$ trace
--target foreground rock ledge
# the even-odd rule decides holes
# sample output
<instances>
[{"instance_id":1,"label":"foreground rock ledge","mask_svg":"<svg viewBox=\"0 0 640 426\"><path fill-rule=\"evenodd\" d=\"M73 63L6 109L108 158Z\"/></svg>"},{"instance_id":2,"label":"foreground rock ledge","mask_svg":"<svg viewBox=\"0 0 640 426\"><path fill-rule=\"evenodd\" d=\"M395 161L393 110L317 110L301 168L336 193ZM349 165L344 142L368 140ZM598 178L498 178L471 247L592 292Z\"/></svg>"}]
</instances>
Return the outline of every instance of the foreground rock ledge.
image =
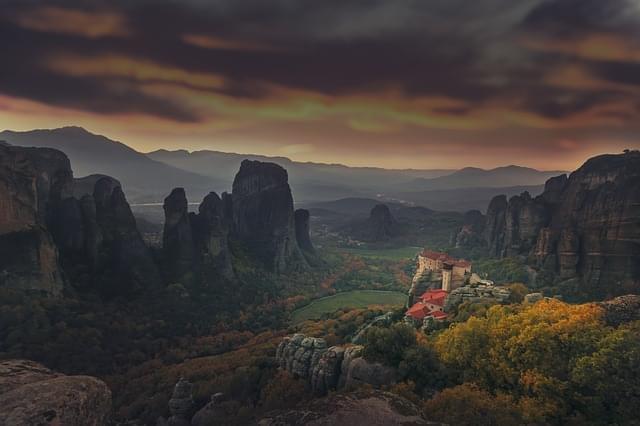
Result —
<instances>
[{"instance_id":1,"label":"foreground rock ledge","mask_svg":"<svg viewBox=\"0 0 640 426\"><path fill-rule=\"evenodd\" d=\"M312 401L297 409L271 413L267 415L257 422L259 426L282 426L287 425L296 426L300 425L313 426L325 425L376 426L396 425L400 426L427 425L440 425L440 423L429 422L423 418L419 408L409 401L391 393L373 390L361 390L347 394L335 394L323 399Z\"/></svg>"},{"instance_id":2,"label":"foreground rock ledge","mask_svg":"<svg viewBox=\"0 0 640 426\"><path fill-rule=\"evenodd\" d=\"M0 425L25 426L39 425L94 426L109 425L111 418L111 393L105 382L89 376L67 376L50 370L36 362L24 360L10 360L0 362Z\"/></svg>"}]
</instances>

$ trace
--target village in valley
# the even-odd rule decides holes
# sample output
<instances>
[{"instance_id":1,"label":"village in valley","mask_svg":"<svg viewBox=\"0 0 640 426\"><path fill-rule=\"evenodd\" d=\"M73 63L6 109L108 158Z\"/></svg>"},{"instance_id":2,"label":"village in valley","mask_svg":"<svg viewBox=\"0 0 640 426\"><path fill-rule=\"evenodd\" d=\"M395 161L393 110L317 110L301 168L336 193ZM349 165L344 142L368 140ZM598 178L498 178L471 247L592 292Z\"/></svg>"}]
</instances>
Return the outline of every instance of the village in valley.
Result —
<instances>
[{"instance_id":1,"label":"village in valley","mask_svg":"<svg viewBox=\"0 0 640 426\"><path fill-rule=\"evenodd\" d=\"M472 302L488 301L499 303L506 303L509 299L512 291L508 288L494 285L493 281L481 277L472 271L472 263L467 260L454 258L445 253L429 250L423 250L417 257L417 267L408 296L408 309L405 314L405 322L417 327L430 327L433 323L446 320L454 309L464 302ZM543 296L538 293L533 293L526 296L531 302Z\"/></svg>"}]
</instances>

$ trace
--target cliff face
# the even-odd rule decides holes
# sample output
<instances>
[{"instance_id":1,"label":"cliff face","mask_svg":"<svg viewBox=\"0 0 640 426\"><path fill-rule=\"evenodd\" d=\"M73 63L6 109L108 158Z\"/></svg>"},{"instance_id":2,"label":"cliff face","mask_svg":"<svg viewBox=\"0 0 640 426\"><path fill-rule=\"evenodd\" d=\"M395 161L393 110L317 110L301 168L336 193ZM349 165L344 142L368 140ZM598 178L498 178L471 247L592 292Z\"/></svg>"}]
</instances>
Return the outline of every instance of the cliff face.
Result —
<instances>
[{"instance_id":1,"label":"cliff face","mask_svg":"<svg viewBox=\"0 0 640 426\"><path fill-rule=\"evenodd\" d=\"M35 362L23 360L0 361L0 424L18 426L45 425L94 426L105 426L111 424L111 392L105 383L93 377L85 376L67 376L54 372Z\"/></svg>"},{"instance_id":2,"label":"cliff face","mask_svg":"<svg viewBox=\"0 0 640 426\"><path fill-rule=\"evenodd\" d=\"M487 223L486 238L492 255L500 257L514 255L528 255L532 264L538 268L556 273L563 279L579 279L585 291L593 295L605 296L640 290L640 153L636 151L618 155L604 155L590 159L583 166L568 177L562 176L548 180L543 195L533 199L526 194L512 198L506 206L504 197L494 197L487 213Z\"/></svg>"},{"instance_id":3,"label":"cliff face","mask_svg":"<svg viewBox=\"0 0 640 426\"><path fill-rule=\"evenodd\" d=\"M0 144L0 286L22 290L41 292L51 295L60 295L64 285L64 275L60 267L57 248L46 228L47 220L63 199L71 195L73 186L73 177L68 159L61 153L52 149L18 148Z\"/></svg>"},{"instance_id":4,"label":"cliff face","mask_svg":"<svg viewBox=\"0 0 640 426\"><path fill-rule=\"evenodd\" d=\"M396 235L395 226L396 222L387 206L383 204L379 204L374 206L370 213L368 224L369 232L368 239L372 241L385 241Z\"/></svg>"},{"instance_id":5,"label":"cliff face","mask_svg":"<svg viewBox=\"0 0 640 426\"><path fill-rule=\"evenodd\" d=\"M463 226L456 231L454 244L456 248L470 248L484 245L484 240L483 235L485 230L486 222L485 216L479 210L470 210L463 215Z\"/></svg>"},{"instance_id":6,"label":"cliff face","mask_svg":"<svg viewBox=\"0 0 640 426\"><path fill-rule=\"evenodd\" d=\"M267 268L276 272L284 271L288 266L301 259L301 255L296 238L293 200L286 170L276 164L245 160L241 163L241 167L233 182L232 200L233 222L233 231L234 237L243 242L252 256L263 263Z\"/></svg>"},{"instance_id":7,"label":"cliff face","mask_svg":"<svg viewBox=\"0 0 640 426\"><path fill-rule=\"evenodd\" d=\"M219 275L230 280L233 276L233 271L231 263L231 256L228 245L229 224L226 215L225 203L216 193L212 192L205 197L199 207L197 214L188 212L188 203L184 189L176 187L164 201L165 221L163 240L165 275L169 280L189 285L214 282Z\"/></svg>"},{"instance_id":8,"label":"cliff face","mask_svg":"<svg viewBox=\"0 0 640 426\"><path fill-rule=\"evenodd\" d=\"M567 278L578 277L595 291L602 292L601 283L618 283L622 292L628 284L635 291L640 290L640 151L619 155L605 155L591 159L569 177L561 196L553 209L552 217L544 233L547 242L535 254L538 264L552 266Z\"/></svg>"},{"instance_id":9,"label":"cliff face","mask_svg":"<svg viewBox=\"0 0 640 426\"><path fill-rule=\"evenodd\" d=\"M75 183L69 161L63 153L52 149L0 146L0 253L0 285L16 289L39 291L51 295L60 295L64 288L66 278L78 287L96 290L111 295L154 284L159 278L155 265L137 230L135 220L118 182L112 178L99 176L92 182L84 178L79 185L82 195L74 198ZM94 189L88 194L87 185L94 183Z\"/></svg>"}]
</instances>

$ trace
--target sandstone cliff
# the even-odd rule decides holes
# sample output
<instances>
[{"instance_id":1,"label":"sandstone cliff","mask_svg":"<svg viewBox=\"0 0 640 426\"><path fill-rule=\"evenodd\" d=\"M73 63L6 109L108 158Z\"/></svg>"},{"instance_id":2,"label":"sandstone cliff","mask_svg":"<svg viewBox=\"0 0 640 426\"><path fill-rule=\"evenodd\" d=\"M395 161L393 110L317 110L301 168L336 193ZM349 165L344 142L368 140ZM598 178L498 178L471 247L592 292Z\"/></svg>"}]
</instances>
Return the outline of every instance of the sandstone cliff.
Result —
<instances>
[{"instance_id":1,"label":"sandstone cliff","mask_svg":"<svg viewBox=\"0 0 640 426\"><path fill-rule=\"evenodd\" d=\"M242 242L253 257L264 264L267 268L279 273L303 258L297 243L294 216L293 200L286 170L276 164L246 160L241 163L241 167L234 180L232 194L233 226L233 236Z\"/></svg>"},{"instance_id":2,"label":"sandstone cliff","mask_svg":"<svg viewBox=\"0 0 640 426\"><path fill-rule=\"evenodd\" d=\"M484 246L485 242L483 236L486 224L486 218L479 210L470 210L463 215L463 226L456 231L454 238L453 244L457 248L471 248L480 246Z\"/></svg>"},{"instance_id":3,"label":"sandstone cliff","mask_svg":"<svg viewBox=\"0 0 640 426\"><path fill-rule=\"evenodd\" d=\"M177 188L164 200L165 222L163 242L163 253L166 276L169 280L186 284L209 284L223 278L230 281L235 277L232 263L231 240L241 246L253 260L274 272L282 272L292 266L315 264L317 259L309 234L309 211L300 209L294 212L291 191L288 183L286 170L274 164L255 161L244 161L235 179L232 194L223 193L221 198L214 192L207 195L199 206L198 213L188 212L188 204L185 192L182 188Z\"/></svg>"},{"instance_id":4,"label":"sandstone cliff","mask_svg":"<svg viewBox=\"0 0 640 426\"><path fill-rule=\"evenodd\" d=\"M51 149L19 148L0 144L0 286L21 290L41 292L51 295L61 295L64 284L64 275L59 264L58 251L45 227L52 212L61 201L72 195L73 179L68 159L61 152Z\"/></svg>"},{"instance_id":5,"label":"sandstone cliff","mask_svg":"<svg viewBox=\"0 0 640 426\"><path fill-rule=\"evenodd\" d=\"M54 372L35 362L23 360L9 360L0 362L0 424L16 426L51 425L80 426L105 426L111 424L111 392L105 383L93 377L85 376L67 376Z\"/></svg>"},{"instance_id":6,"label":"sandstone cliff","mask_svg":"<svg viewBox=\"0 0 640 426\"><path fill-rule=\"evenodd\" d=\"M0 146L0 253L0 285L21 290L39 291L51 295L60 295L65 288L66 277L76 288L96 290L112 296L158 283L159 276L150 254L137 230L135 220L117 180L103 176L94 176L80 180L77 194L69 160L63 153L52 149ZM94 187L88 194L88 187L92 182Z\"/></svg>"},{"instance_id":7,"label":"sandstone cliff","mask_svg":"<svg viewBox=\"0 0 640 426\"><path fill-rule=\"evenodd\" d=\"M196 284L207 284L215 282L217 278L223 277L230 280L233 276L233 270L231 262L231 255L228 245L229 222L224 202L216 193L212 192L205 197L199 207L197 214L188 212L188 203L184 189L176 187L164 201L165 221L163 237L163 253L166 278L171 282L178 282L189 285Z\"/></svg>"},{"instance_id":8,"label":"sandstone cliff","mask_svg":"<svg viewBox=\"0 0 640 426\"><path fill-rule=\"evenodd\" d=\"M504 195L493 199L487 212L486 240L491 254L498 257L518 255L528 256L531 263L538 269L553 273L563 280L576 279L580 282L582 291L593 296L601 297L629 292L640 291L640 152L633 151L619 155L605 155L592 158L568 177L560 176L549 180L542 195L533 199L525 193L506 202Z\"/></svg>"}]
</instances>

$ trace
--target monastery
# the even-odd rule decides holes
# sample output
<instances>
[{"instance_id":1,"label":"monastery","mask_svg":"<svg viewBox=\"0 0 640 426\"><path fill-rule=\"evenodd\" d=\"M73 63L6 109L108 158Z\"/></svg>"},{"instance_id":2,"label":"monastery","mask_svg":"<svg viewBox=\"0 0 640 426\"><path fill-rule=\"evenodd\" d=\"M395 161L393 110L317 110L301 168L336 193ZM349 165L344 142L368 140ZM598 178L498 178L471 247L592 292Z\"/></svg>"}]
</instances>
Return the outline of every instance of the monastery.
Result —
<instances>
[{"instance_id":1,"label":"monastery","mask_svg":"<svg viewBox=\"0 0 640 426\"><path fill-rule=\"evenodd\" d=\"M465 281L471 276L471 263L465 260L452 258L445 253L425 250L418 255L416 272L409 295L409 299L411 306L406 313L407 318L420 323L426 318L432 318L436 320L446 319L447 315L444 311L444 306L449 292L463 285ZM430 289L423 293L414 304L414 298L419 282L430 272L432 278L441 279L440 289Z\"/></svg>"}]
</instances>

